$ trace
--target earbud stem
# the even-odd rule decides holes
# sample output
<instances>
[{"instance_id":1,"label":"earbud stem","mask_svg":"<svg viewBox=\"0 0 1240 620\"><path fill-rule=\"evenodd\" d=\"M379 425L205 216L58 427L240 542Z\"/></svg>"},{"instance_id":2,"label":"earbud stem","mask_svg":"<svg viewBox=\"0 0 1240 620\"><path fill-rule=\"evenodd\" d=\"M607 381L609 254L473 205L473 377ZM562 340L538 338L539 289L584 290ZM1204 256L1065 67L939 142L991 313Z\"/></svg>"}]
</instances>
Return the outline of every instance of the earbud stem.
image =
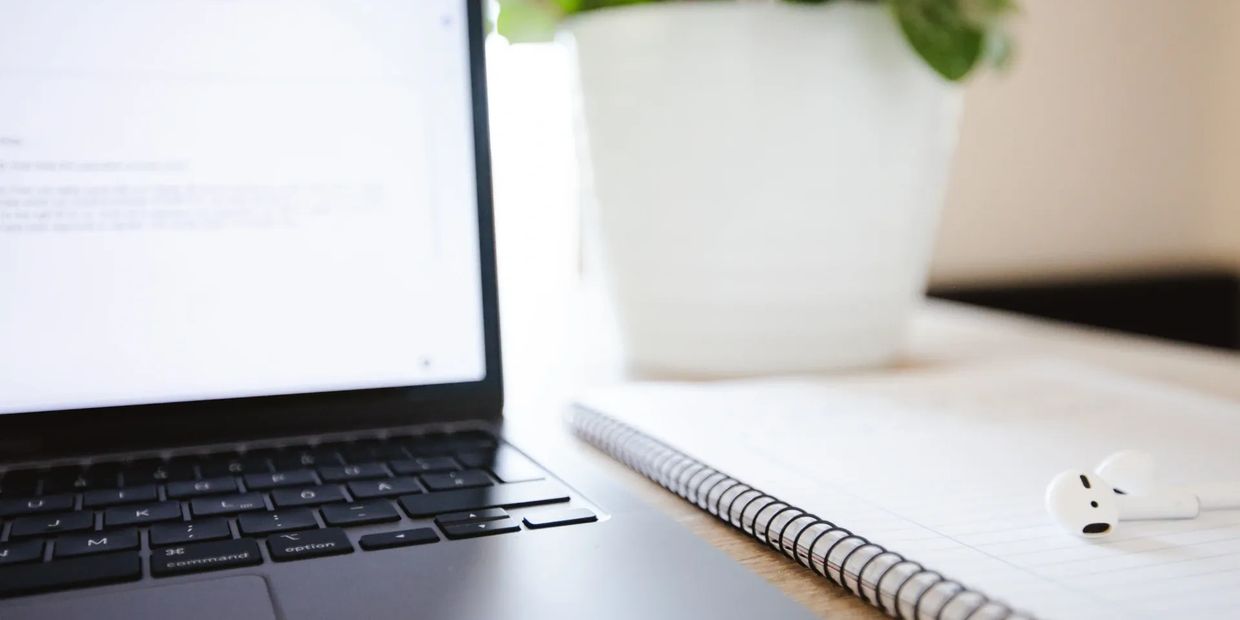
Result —
<instances>
[{"instance_id":1,"label":"earbud stem","mask_svg":"<svg viewBox=\"0 0 1240 620\"><path fill-rule=\"evenodd\" d=\"M1189 486L1186 490L1196 496L1202 510L1236 509L1240 507L1240 483L1217 482Z\"/></svg>"},{"instance_id":2,"label":"earbud stem","mask_svg":"<svg viewBox=\"0 0 1240 620\"><path fill-rule=\"evenodd\" d=\"M1160 493L1154 496L1136 495L1116 495L1117 500L1119 520L1187 519L1196 518L1201 510L1201 505L1196 496L1191 493L1178 491Z\"/></svg>"}]
</instances>

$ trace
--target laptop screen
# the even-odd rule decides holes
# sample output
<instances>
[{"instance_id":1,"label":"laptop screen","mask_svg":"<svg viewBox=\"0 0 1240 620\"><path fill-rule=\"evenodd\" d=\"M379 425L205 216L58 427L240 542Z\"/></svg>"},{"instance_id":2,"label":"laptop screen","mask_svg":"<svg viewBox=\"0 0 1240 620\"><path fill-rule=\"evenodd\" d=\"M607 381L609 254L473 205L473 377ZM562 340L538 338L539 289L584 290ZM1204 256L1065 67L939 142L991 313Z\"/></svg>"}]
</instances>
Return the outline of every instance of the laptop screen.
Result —
<instances>
[{"instance_id":1,"label":"laptop screen","mask_svg":"<svg viewBox=\"0 0 1240 620\"><path fill-rule=\"evenodd\" d=\"M7 413L474 381L486 375L466 4L459 0L4 0L0 8L0 413Z\"/></svg>"}]
</instances>

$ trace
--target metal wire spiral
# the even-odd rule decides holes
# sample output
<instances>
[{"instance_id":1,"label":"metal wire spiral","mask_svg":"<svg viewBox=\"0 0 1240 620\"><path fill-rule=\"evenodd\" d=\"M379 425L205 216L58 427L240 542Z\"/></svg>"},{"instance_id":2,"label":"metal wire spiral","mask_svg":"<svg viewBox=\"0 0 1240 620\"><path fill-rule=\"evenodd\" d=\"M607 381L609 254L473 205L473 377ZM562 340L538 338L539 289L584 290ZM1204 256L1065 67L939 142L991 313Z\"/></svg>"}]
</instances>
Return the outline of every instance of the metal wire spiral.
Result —
<instances>
[{"instance_id":1,"label":"metal wire spiral","mask_svg":"<svg viewBox=\"0 0 1240 620\"><path fill-rule=\"evenodd\" d=\"M570 423L575 434L646 477L711 514L884 611L889 616L911 620L989 620L1031 618L881 546L834 523L796 507L701 462L605 414L579 407L571 415ZM942 602L933 604L931 593Z\"/></svg>"}]
</instances>

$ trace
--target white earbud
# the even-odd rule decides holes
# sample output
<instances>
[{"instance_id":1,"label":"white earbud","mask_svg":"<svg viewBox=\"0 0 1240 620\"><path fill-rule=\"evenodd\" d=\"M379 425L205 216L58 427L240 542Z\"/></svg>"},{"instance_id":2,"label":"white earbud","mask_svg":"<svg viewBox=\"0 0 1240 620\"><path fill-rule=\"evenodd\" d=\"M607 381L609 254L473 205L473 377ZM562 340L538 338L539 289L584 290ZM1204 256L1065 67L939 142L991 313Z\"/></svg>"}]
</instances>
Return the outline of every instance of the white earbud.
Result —
<instances>
[{"instance_id":1,"label":"white earbud","mask_svg":"<svg viewBox=\"0 0 1240 620\"><path fill-rule=\"evenodd\" d=\"M1119 520L1179 519L1195 518L1203 510L1240 508L1240 484L1220 483L1183 488L1158 488L1141 494L1118 494L1110 483L1097 475L1070 469L1057 475L1047 487L1045 501L1047 510L1060 525L1069 531L1087 538L1101 537L1113 531Z\"/></svg>"},{"instance_id":2,"label":"white earbud","mask_svg":"<svg viewBox=\"0 0 1240 620\"><path fill-rule=\"evenodd\" d=\"M1240 484L1225 482L1203 483L1180 487L1167 487L1158 480L1154 457L1147 452L1131 449L1117 452L1104 459L1095 470L1095 474L1114 488L1117 493L1135 496L1182 492L1190 493L1198 498L1202 510L1221 509L1240 507Z\"/></svg>"},{"instance_id":3,"label":"white earbud","mask_svg":"<svg viewBox=\"0 0 1240 620\"><path fill-rule=\"evenodd\" d=\"M1069 469L1057 475L1047 487L1045 499L1047 510L1060 525L1069 531L1088 538L1100 537L1110 533L1120 520L1176 518L1195 518L1199 511L1198 501L1191 493L1167 492L1139 496L1117 494L1109 483L1097 475Z\"/></svg>"},{"instance_id":4,"label":"white earbud","mask_svg":"<svg viewBox=\"0 0 1240 620\"><path fill-rule=\"evenodd\" d=\"M1154 491L1157 487L1156 471L1152 455L1143 451L1130 449L1114 453L1102 461L1094 470L1096 474L1120 492L1126 494L1140 494Z\"/></svg>"}]
</instances>

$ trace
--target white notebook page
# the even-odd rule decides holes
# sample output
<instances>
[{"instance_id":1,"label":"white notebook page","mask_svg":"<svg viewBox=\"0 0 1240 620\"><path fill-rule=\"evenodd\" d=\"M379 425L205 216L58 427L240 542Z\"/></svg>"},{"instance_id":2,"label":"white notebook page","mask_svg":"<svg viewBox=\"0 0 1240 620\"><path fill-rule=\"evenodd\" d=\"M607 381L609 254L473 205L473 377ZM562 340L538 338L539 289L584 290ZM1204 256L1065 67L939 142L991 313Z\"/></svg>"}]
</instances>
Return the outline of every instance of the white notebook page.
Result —
<instances>
[{"instance_id":1,"label":"white notebook page","mask_svg":"<svg viewBox=\"0 0 1240 620\"><path fill-rule=\"evenodd\" d=\"M1123 523L1109 538L1087 541L1068 534L1049 521L1041 499L1050 477L1069 466L1089 469L1107 454L1128 447L1153 452L1168 483L1240 480L1240 405L1071 363L1043 359L1035 362L910 372L869 379L744 381L707 384L644 384L604 390L584 397L582 401L770 494L834 522L1020 610L1045 618L1223 616L1240 610L1240 510L1206 512L1194 520Z\"/></svg>"}]
</instances>

